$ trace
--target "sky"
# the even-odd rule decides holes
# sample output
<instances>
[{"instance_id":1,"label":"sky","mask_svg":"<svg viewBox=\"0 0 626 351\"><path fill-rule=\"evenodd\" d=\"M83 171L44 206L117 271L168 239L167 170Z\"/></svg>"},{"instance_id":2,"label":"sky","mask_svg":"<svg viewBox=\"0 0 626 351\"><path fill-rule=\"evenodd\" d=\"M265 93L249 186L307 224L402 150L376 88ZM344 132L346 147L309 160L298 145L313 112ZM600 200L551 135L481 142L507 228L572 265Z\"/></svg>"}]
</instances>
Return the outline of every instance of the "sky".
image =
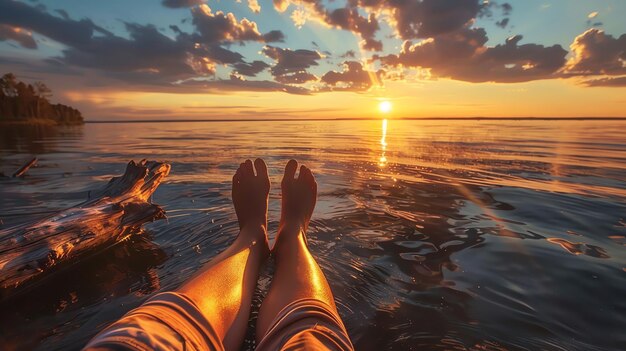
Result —
<instances>
[{"instance_id":1,"label":"sky","mask_svg":"<svg viewBox=\"0 0 626 351\"><path fill-rule=\"evenodd\" d=\"M506 1L468 0L220 0L180 0L86 1L82 0L26 1L0 0L0 74L11 72L25 82L44 81L53 91L52 100L79 108L87 120L311 118L378 118L383 113L377 108L382 101L390 101L392 108L387 118L458 117L626 117L626 0L510 0Z\"/></svg>"}]
</instances>

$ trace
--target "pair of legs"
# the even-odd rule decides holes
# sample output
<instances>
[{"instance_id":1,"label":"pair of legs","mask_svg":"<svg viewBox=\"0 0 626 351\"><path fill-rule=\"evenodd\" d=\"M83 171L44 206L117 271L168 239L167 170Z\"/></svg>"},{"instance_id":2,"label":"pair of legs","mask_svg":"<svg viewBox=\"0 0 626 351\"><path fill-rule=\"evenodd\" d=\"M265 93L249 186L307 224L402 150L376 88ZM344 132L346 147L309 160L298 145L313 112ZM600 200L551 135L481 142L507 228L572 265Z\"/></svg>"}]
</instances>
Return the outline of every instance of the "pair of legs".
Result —
<instances>
[{"instance_id":1,"label":"pair of legs","mask_svg":"<svg viewBox=\"0 0 626 351\"><path fill-rule=\"evenodd\" d=\"M233 178L232 193L233 201L240 226L239 235L231 246L208 263L197 276L186 283L178 290L195 302L202 313L210 322L227 350L239 349L245 336L252 298L260 270L270 253L267 237L267 208L270 185L266 164L259 158L253 163L249 160L241 164ZM311 171L303 165L296 179L298 163L291 159L286 166L281 186L282 192L282 210L277 239L272 251L275 257L276 267L270 290L261 307L257 323L257 341L262 339L281 310L293 302L306 298L321 301L337 312L331 290L321 270L307 248L306 231L316 202L317 185Z\"/></svg>"}]
</instances>

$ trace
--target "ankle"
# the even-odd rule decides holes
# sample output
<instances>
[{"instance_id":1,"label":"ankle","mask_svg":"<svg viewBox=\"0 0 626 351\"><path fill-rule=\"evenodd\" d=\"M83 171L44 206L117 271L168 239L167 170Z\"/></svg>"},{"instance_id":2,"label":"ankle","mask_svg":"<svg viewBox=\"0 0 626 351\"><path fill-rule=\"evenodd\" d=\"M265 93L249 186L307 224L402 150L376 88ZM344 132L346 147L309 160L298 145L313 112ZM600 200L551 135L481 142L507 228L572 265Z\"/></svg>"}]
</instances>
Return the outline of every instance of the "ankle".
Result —
<instances>
[{"instance_id":1,"label":"ankle","mask_svg":"<svg viewBox=\"0 0 626 351\"><path fill-rule=\"evenodd\" d=\"M278 233L285 232L290 235L295 235L295 233L299 233L306 234L308 226L308 221L296 219L289 219L281 218L280 225L279 223Z\"/></svg>"},{"instance_id":2,"label":"ankle","mask_svg":"<svg viewBox=\"0 0 626 351\"><path fill-rule=\"evenodd\" d=\"M238 238L244 239L252 241L258 241L260 240L267 241L267 233L266 224L247 224L241 227Z\"/></svg>"},{"instance_id":3,"label":"ankle","mask_svg":"<svg viewBox=\"0 0 626 351\"><path fill-rule=\"evenodd\" d=\"M306 238L305 231L302 226L294 224L292 225L285 225L281 224L279 228L276 240L272 250L273 254L277 256L283 251L293 252L298 250L302 246L306 248L308 246Z\"/></svg>"}]
</instances>

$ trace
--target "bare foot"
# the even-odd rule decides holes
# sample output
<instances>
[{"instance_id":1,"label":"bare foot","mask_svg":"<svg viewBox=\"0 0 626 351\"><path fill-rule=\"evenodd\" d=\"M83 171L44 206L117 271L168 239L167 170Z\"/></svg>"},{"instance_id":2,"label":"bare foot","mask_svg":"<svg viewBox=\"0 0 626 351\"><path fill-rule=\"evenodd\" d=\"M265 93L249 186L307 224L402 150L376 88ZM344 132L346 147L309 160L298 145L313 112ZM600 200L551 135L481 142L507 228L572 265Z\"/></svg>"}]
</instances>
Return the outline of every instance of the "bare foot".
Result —
<instances>
[{"instance_id":1,"label":"bare foot","mask_svg":"<svg viewBox=\"0 0 626 351\"><path fill-rule=\"evenodd\" d=\"M242 234L245 228L250 229L262 228L266 234L267 220L268 196L270 188L270 183L266 165L262 159L258 158L254 161L254 168L252 161L248 160L241 164L232 180L232 198ZM253 169L256 168L256 176Z\"/></svg>"},{"instance_id":2,"label":"bare foot","mask_svg":"<svg viewBox=\"0 0 626 351\"><path fill-rule=\"evenodd\" d=\"M297 161L292 159L286 165L283 179L281 184L282 192L282 208L280 224L279 234L296 233L287 235L297 235L299 232L304 234L308 227L311 216L315 207L317 194L317 184L313 175L310 169L303 165L300 168L298 178L294 178L298 165Z\"/></svg>"}]
</instances>

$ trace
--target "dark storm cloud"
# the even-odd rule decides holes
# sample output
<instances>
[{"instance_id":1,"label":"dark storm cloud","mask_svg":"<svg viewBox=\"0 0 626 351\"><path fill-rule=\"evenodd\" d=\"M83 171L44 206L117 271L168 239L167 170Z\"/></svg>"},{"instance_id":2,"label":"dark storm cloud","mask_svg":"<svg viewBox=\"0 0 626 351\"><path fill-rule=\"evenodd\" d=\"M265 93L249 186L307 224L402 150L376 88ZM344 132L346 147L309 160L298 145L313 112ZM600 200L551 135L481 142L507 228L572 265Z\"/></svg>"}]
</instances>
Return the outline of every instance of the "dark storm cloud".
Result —
<instances>
[{"instance_id":1,"label":"dark storm cloud","mask_svg":"<svg viewBox=\"0 0 626 351\"><path fill-rule=\"evenodd\" d=\"M0 41L12 40L20 44L22 47L30 49L37 49L37 44L30 33L18 27L15 27L10 25L0 24Z\"/></svg>"},{"instance_id":2,"label":"dark storm cloud","mask_svg":"<svg viewBox=\"0 0 626 351\"><path fill-rule=\"evenodd\" d=\"M523 82L533 80L551 78L564 65L567 52L559 45L548 47L535 44L518 45L523 36L515 36L508 39L505 44L492 47L486 47L487 37L484 29L466 29L458 32L441 36L413 45L407 41L398 55L389 55L379 59L385 64L395 66L415 67L428 68L437 76L472 82Z\"/></svg>"},{"instance_id":3,"label":"dark storm cloud","mask_svg":"<svg viewBox=\"0 0 626 351\"><path fill-rule=\"evenodd\" d=\"M340 72L332 71L328 72L322 76L321 81L331 87L331 90L365 91L372 87L375 84L380 85L380 73L365 70L360 62L352 61L346 61L344 64L344 69Z\"/></svg>"},{"instance_id":4,"label":"dark storm cloud","mask_svg":"<svg viewBox=\"0 0 626 351\"><path fill-rule=\"evenodd\" d=\"M598 29L590 29L575 38L570 47L574 57L568 62L567 69L567 73L580 75L595 74L604 74L611 75L626 74L626 68L623 63L626 62L626 33L617 38L607 34L603 31Z\"/></svg>"},{"instance_id":5,"label":"dark storm cloud","mask_svg":"<svg viewBox=\"0 0 626 351\"><path fill-rule=\"evenodd\" d=\"M591 87L626 87L626 75L621 77L607 77L596 79L588 80L582 83L586 86Z\"/></svg>"},{"instance_id":6,"label":"dark storm cloud","mask_svg":"<svg viewBox=\"0 0 626 351\"><path fill-rule=\"evenodd\" d=\"M257 60L250 63L242 62L234 64L233 67L236 73L246 76L253 77L255 76L270 66L266 63L262 61Z\"/></svg>"},{"instance_id":7,"label":"dark storm cloud","mask_svg":"<svg viewBox=\"0 0 626 351\"><path fill-rule=\"evenodd\" d=\"M300 49L298 50L285 49L271 46L265 46L262 51L263 54L277 62L271 69L271 72L277 81L288 82L299 82L303 83L307 81L316 80L317 78L306 71L309 67L318 65L318 61L323 57L317 51Z\"/></svg>"},{"instance_id":8,"label":"dark storm cloud","mask_svg":"<svg viewBox=\"0 0 626 351\"><path fill-rule=\"evenodd\" d=\"M163 0L162 3L163 6L171 8L179 8L190 7L201 4L205 2L204 0Z\"/></svg>"}]
</instances>

